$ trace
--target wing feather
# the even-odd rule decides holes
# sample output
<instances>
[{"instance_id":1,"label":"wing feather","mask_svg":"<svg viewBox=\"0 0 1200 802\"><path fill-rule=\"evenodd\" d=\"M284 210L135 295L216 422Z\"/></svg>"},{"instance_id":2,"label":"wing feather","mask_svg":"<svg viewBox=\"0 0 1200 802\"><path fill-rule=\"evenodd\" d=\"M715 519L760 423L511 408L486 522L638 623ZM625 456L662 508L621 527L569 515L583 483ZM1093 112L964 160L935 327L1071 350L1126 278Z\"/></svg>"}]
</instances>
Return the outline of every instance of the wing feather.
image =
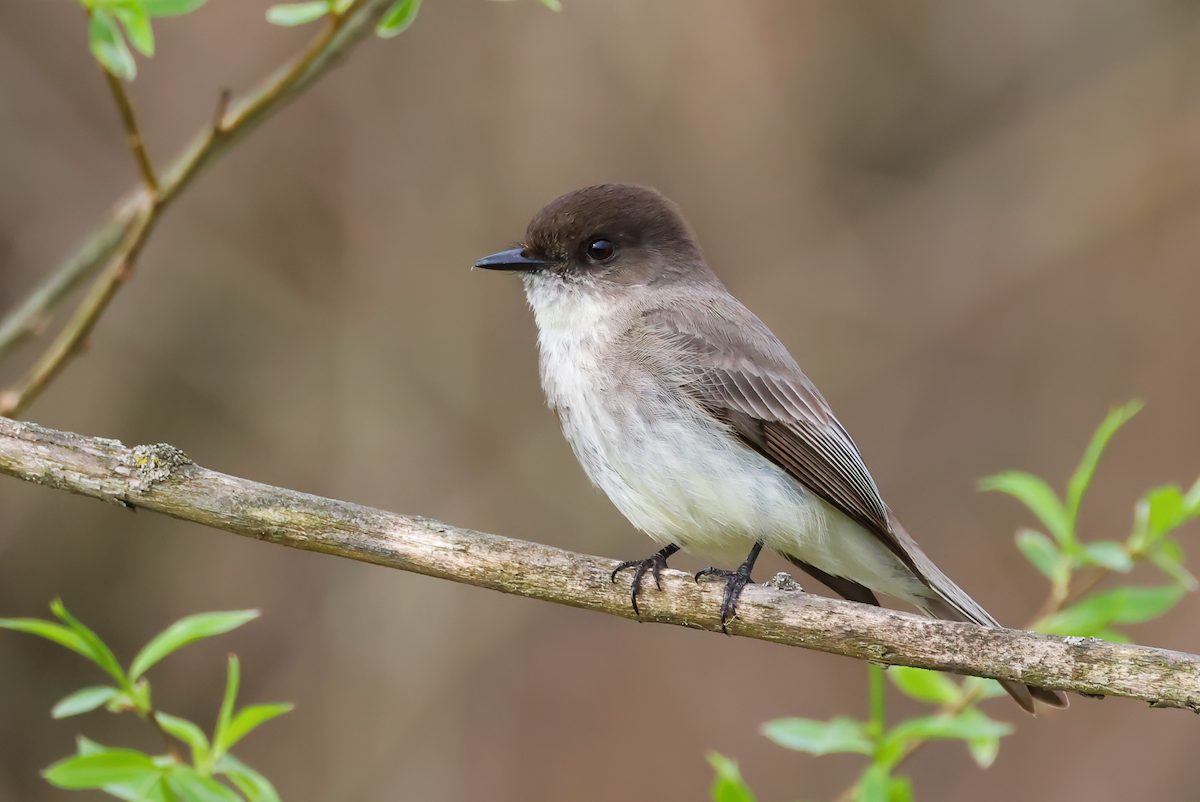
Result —
<instances>
[{"instance_id":1,"label":"wing feather","mask_svg":"<svg viewBox=\"0 0 1200 802\"><path fill-rule=\"evenodd\" d=\"M743 441L796 478L810 490L874 534L907 565L922 576L906 546L897 537L890 524L888 510L851 437L833 415L824 398L762 323L747 311L748 320L735 323L762 329L764 336L754 340L778 348L777 353L746 353L746 338L737 338L733 321L705 319L705 333L683 314L655 310L643 316L650 329L674 344L682 353L679 363L686 389L713 415L728 424Z\"/></svg>"}]
</instances>

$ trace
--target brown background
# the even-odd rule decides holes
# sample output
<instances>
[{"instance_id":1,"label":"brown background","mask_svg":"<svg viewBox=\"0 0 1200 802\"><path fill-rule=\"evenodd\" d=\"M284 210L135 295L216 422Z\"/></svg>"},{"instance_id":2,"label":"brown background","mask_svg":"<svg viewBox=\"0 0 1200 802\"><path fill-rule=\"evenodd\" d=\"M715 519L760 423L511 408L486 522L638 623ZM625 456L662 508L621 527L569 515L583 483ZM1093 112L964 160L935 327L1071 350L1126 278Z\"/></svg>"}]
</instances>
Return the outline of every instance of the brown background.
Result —
<instances>
[{"instance_id":1,"label":"brown background","mask_svg":"<svg viewBox=\"0 0 1200 802\"><path fill-rule=\"evenodd\" d=\"M679 0L567 0L560 15L532 1L428 0L415 26L397 41L369 41L346 64L244 142L171 209L83 358L27 414L34 422L135 443L170 441L207 467L297 489L618 558L644 557L652 547L585 481L537 388L533 325L516 281L467 269L476 258L513 244L539 206L571 188L609 180L655 184L684 207L717 273L789 345L855 436L888 501L939 564L1003 621L1019 625L1037 610L1047 587L1012 547L1012 531L1032 521L1013 500L975 491L976 478L1014 467L1036 471L1061 487L1109 405L1141 396L1148 406L1117 439L1084 506L1087 537L1123 537L1136 493L1200 473L1200 368L1194 353L1200 329L1200 20L1196 3L999 0L888 3ZM113 641L123 659L174 617L201 610L262 607L263 619L166 661L151 674L160 706L212 726L227 649L243 658L244 701L295 700L297 711L248 738L240 754L275 780L285 800L695 800L707 797L709 748L738 759L761 800L831 799L857 775L860 757L806 758L768 743L757 730L769 718L864 713L865 667L843 658L604 617L254 542L8 480L0 482L0 615L42 615L54 594ZM111 102L85 47L85 17L70 1L0 1L0 308L21 300L136 179ZM1076 699L1070 711L1026 718L1004 699L987 705L1019 728L989 772L979 772L958 743L930 744L909 765L920 800L1191 799L1200 776L1196 717L1129 701ZM211 116L220 87L249 88L312 34L266 25L261 1L214 0L197 14L157 25L159 52L131 85L153 156L161 166ZM103 678L74 656L26 636L0 633L0 800L62 799L35 772L72 749L73 734L157 749L142 725L99 714L51 723L47 709L71 689ZM1189 599L1167 618L1132 630L1138 641L1197 653L1197 600ZM0 375L8 383L36 351L27 347Z\"/></svg>"}]
</instances>

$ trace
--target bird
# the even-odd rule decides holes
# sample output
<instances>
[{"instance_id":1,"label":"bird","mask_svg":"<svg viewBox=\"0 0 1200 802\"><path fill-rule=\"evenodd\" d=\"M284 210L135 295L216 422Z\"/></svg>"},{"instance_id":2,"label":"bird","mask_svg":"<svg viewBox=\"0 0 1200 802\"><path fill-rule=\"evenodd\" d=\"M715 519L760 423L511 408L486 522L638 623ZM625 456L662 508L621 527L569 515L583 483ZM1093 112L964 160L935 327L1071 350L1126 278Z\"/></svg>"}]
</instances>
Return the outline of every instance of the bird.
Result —
<instances>
[{"instance_id":1,"label":"bird","mask_svg":"<svg viewBox=\"0 0 1200 802\"><path fill-rule=\"evenodd\" d=\"M635 526L663 547L649 558L622 562L611 574L632 570L630 595L635 614L647 574L657 585L669 558L680 550L727 559L748 554L735 571L709 567L695 576L724 579L721 626L735 616L739 596L762 549L769 548L849 601L878 606L877 593L894 597L935 618L999 628L999 623L930 560L886 505L854 441L781 341L727 290L708 265L679 207L655 189L635 185L602 184L568 192L535 214L518 246L478 260L475 267L519 273L536 323L541 384L574 453L589 478ZM1063 693L1002 679L1001 685L1023 709L1034 713L1034 699L1055 707L1068 706Z\"/></svg>"}]
</instances>

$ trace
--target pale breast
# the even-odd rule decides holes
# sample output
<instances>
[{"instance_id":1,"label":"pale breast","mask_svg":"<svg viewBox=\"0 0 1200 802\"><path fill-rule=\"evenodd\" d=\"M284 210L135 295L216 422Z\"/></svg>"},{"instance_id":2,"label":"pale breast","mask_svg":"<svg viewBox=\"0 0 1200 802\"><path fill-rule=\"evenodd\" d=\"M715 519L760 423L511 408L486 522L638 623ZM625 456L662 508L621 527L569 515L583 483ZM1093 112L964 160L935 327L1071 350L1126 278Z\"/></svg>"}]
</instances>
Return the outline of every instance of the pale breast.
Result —
<instances>
[{"instance_id":1,"label":"pale breast","mask_svg":"<svg viewBox=\"0 0 1200 802\"><path fill-rule=\"evenodd\" d=\"M590 327L545 325L539 315L539 345L542 382L549 404L558 412L565 436L588 476L635 526L663 544L671 541L695 552L723 559L741 559L757 538L794 540L800 533L819 541L825 528L819 509L810 505L808 493L780 470L747 448L668 378L656 361L639 357L617 315L596 315Z\"/></svg>"}]
</instances>

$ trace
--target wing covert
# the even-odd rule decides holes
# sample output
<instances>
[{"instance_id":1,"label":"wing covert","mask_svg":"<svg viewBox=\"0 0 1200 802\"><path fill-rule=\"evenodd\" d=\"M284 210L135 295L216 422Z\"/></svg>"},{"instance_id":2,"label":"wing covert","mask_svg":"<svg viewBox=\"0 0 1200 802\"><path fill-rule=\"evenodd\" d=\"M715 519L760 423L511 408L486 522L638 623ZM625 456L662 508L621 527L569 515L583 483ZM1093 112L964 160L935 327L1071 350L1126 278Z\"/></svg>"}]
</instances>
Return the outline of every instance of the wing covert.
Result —
<instances>
[{"instance_id":1,"label":"wing covert","mask_svg":"<svg viewBox=\"0 0 1200 802\"><path fill-rule=\"evenodd\" d=\"M747 311L747 321L705 320L706 335L675 311L655 310L644 315L644 322L676 347L680 362L675 366L688 392L751 447L796 478L817 495L878 536L909 565L911 558L892 532L886 507L851 437L833 415L828 404L766 327ZM764 336L754 339L777 349L776 353L746 353L747 341L733 329L738 326L759 329Z\"/></svg>"}]
</instances>

